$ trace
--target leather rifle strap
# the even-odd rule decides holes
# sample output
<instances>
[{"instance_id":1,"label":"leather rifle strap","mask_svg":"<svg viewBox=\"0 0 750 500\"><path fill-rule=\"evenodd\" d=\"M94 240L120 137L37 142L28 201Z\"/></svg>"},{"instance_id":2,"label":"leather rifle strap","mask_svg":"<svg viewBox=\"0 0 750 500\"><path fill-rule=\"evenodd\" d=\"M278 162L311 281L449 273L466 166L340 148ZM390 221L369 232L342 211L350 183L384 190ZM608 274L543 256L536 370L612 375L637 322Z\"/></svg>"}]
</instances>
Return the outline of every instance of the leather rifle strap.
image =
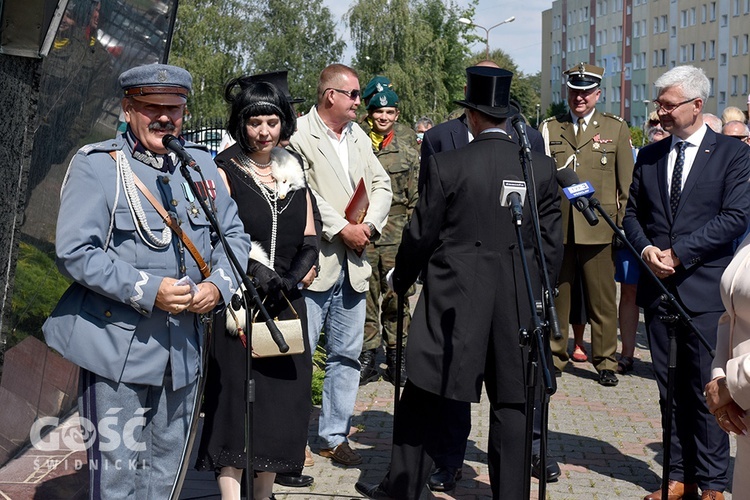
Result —
<instances>
[{"instance_id":1,"label":"leather rifle strap","mask_svg":"<svg viewBox=\"0 0 750 500\"><path fill-rule=\"evenodd\" d=\"M204 279L210 276L209 267L202 257L190 238L184 233L175 219L171 217L162 205L156 199L133 171L132 174L136 186L157 211L160 215L165 223L178 236L195 260ZM116 152L110 152L110 154L116 162Z\"/></svg>"}]
</instances>

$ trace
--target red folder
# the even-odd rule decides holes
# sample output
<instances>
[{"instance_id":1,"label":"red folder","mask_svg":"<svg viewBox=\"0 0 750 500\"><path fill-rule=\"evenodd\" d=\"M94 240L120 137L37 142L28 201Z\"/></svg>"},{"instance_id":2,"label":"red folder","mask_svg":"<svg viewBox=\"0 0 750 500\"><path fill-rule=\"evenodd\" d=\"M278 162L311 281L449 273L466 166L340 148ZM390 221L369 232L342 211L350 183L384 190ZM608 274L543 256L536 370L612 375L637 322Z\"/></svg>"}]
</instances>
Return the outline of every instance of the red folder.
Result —
<instances>
[{"instance_id":1,"label":"red folder","mask_svg":"<svg viewBox=\"0 0 750 500\"><path fill-rule=\"evenodd\" d=\"M356 188L345 209L345 217L347 221L353 224L361 224L364 219L369 207L369 199L366 190L364 180L362 177L357 184Z\"/></svg>"}]
</instances>

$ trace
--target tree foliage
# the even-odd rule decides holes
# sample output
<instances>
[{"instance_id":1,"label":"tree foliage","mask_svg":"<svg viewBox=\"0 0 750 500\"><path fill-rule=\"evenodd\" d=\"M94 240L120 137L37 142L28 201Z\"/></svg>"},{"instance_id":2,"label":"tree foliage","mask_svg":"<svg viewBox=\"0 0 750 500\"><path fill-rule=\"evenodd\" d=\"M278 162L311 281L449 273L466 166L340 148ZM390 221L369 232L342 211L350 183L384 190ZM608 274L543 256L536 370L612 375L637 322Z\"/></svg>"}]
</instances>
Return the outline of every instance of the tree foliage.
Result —
<instances>
[{"instance_id":1,"label":"tree foliage","mask_svg":"<svg viewBox=\"0 0 750 500\"><path fill-rule=\"evenodd\" d=\"M248 54L245 48L253 46L255 33L247 28L251 18L251 11L248 2L241 0L183 0L179 4L170 56L170 63L183 67L192 73L193 79L193 91L189 101L190 115L206 119L226 116L226 106L223 99L223 87L230 77L242 73L248 64Z\"/></svg>"},{"instance_id":2,"label":"tree foliage","mask_svg":"<svg viewBox=\"0 0 750 500\"><path fill-rule=\"evenodd\" d=\"M204 120L227 117L227 106L223 99L225 82L236 76L285 69L289 71L290 91L294 97L305 97L308 104L314 103L315 89L320 71L327 65L341 59L345 43L335 33L336 23L329 9L305 0L181 0L179 7L170 58L170 63L184 67L194 76L193 91L189 103L191 115Z\"/></svg>"},{"instance_id":3,"label":"tree foliage","mask_svg":"<svg viewBox=\"0 0 750 500\"><path fill-rule=\"evenodd\" d=\"M461 98L465 79L465 62L468 56L467 41L467 26L458 23L458 18L472 15L475 2L467 9L461 9L451 0L444 2L440 0L357 0L348 12L346 18L356 52L353 65L360 73L360 82L363 87L369 79L376 75L386 75L393 83L394 89L399 96L402 119L408 124L424 114L440 122L453 109L452 100Z\"/></svg>"},{"instance_id":4,"label":"tree foliage","mask_svg":"<svg viewBox=\"0 0 750 500\"><path fill-rule=\"evenodd\" d=\"M289 70L289 85L291 94L296 98L305 98L304 107L308 108L316 103L316 91L319 75L323 68L334 62L341 62L345 43L335 32L335 22L329 9L320 4L306 0L266 0L260 2L259 16L253 21L253 30L263 34L255 48L251 61L252 73L259 73L284 69Z\"/></svg>"}]
</instances>

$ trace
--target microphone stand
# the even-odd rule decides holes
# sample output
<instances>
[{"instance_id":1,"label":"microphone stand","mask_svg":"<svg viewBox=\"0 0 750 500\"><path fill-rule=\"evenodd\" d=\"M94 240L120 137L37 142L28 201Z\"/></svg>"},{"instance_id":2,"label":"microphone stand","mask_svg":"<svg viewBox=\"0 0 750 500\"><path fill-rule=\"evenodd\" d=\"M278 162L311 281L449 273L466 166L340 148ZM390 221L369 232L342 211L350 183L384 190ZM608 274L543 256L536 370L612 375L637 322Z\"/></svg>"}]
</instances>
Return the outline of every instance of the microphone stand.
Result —
<instances>
[{"instance_id":1,"label":"microphone stand","mask_svg":"<svg viewBox=\"0 0 750 500\"><path fill-rule=\"evenodd\" d=\"M671 439L673 408L677 354L677 348L676 337L678 324L681 323L689 329L706 349L712 358L715 357L715 352L701 332L694 325L691 318L679 303L673 294L666 288L662 282L653 272L626 237L624 233L612 220L595 197L591 197L588 202L601 216L624 243L632 255L637 258L642 268L652 281L659 289L661 293L661 302L669 309L677 313L659 317L661 321L668 324L668 337L669 341L668 354L668 372L663 441L663 474L661 488L662 498L668 498L669 471L671 459Z\"/></svg>"},{"instance_id":2,"label":"microphone stand","mask_svg":"<svg viewBox=\"0 0 750 500\"><path fill-rule=\"evenodd\" d=\"M538 382L537 377L541 369L544 384L539 407L541 426L539 461L539 498L546 498L547 430L549 397L556 392L556 386L553 382L547 361L551 355L549 348L549 337L550 333L556 340L562 338L558 317L554 301L554 290L550 282L541 233L536 198L536 187L532 168L531 147L521 118L517 115L512 118L512 124L518 135L520 144L519 159L525 181L528 187L528 196L536 244L536 252L542 279L543 293L542 311L546 311L546 321L543 325L538 314L521 240L520 225L516 226L524 271L526 278L534 329L530 337L522 331L520 335L521 345L530 345L527 363L526 430L526 443L524 457L525 497L530 498L531 466L534 412L534 402L536 397Z\"/></svg>"},{"instance_id":3,"label":"microphone stand","mask_svg":"<svg viewBox=\"0 0 750 500\"><path fill-rule=\"evenodd\" d=\"M246 272L246 266L241 265L231 247L227 244L223 231L218 222L212 209L208 205L197 187L188 170L186 162L181 158L180 172L187 182L191 191L199 203L212 228L216 232L234 271L240 278L245 288L244 301L248 303L248 293L251 297L253 305L264 320L274 341L282 354L290 349L278 328L268 313L254 285ZM252 377L252 323L249 309L245 315L247 340L246 357L246 378L245 397L246 401L245 424L245 435L246 465L245 476L248 500L252 500L254 472L252 467L253 459L252 433L253 425L253 403L255 399L255 386ZM205 361L203 379L199 384L200 394L196 394L196 401L191 422L191 430L183 454L181 469L171 495L171 500L178 500L186 472L184 464L189 457L195 437L202 393L205 386L206 368ZM208 351L210 338L204 344L204 360ZM194 168L205 182L199 167L195 164Z\"/></svg>"}]
</instances>

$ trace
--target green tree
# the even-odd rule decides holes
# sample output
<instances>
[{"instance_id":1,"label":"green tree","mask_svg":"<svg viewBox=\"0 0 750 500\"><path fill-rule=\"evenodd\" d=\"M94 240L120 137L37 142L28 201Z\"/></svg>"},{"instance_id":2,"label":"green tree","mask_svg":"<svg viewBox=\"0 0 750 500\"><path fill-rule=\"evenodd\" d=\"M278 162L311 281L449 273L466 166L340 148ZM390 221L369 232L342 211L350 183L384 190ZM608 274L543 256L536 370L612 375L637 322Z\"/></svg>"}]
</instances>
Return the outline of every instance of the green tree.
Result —
<instances>
[{"instance_id":1,"label":"green tree","mask_svg":"<svg viewBox=\"0 0 750 500\"><path fill-rule=\"evenodd\" d=\"M358 0L347 13L346 18L356 51L353 65L359 70L362 86L375 75L381 74L390 78L401 101L400 108L404 122L410 123L420 116L427 115L439 122L453 109L452 100L461 98L465 77L465 62L468 56L467 41L467 26L458 23L458 17L473 15L474 2L466 9L460 9L454 1L430 0Z\"/></svg>"},{"instance_id":2,"label":"green tree","mask_svg":"<svg viewBox=\"0 0 750 500\"><path fill-rule=\"evenodd\" d=\"M170 56L170 63L183 67L192 73L193 79L193 92L189 99L190 115L204 119L226 117L226 106L223 99L223 89L226 82L235 75L243 73L248 64L249 55L246 49L253 46L257 35L255 31L248 29L252 11L248 2L243 0L182 0L179 5Z\"/></svg>"},{"instance_id":3,"label":"green tree","mask_svg":"<svg viewBox=\"0 0 750 500\"><path fill-rule=\"evenodd\" d=\"M320 4L306 0L264 0L257 2L259 16L252 22L252 30L262 34L250 55L251 59L252 74L284 69L288 70L290 93L296 98L305 98L305 111L316 102L316 91L319 75L323 68L332 63L341 61L345 44L335 31L336 23L329 9Z\"/></svg>"}]
</instances>

